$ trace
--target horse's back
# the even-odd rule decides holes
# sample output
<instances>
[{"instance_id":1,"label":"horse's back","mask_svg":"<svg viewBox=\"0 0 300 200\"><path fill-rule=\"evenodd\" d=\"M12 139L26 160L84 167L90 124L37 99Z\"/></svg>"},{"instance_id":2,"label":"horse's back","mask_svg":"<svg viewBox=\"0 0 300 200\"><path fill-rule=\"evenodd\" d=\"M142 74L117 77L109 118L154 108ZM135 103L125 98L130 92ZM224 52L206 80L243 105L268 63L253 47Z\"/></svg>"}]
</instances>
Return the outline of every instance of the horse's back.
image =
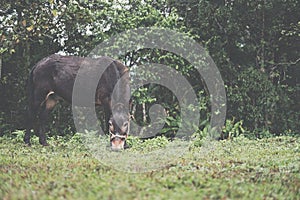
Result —
<instances>
[{"instance_id":1,"label":"horse's back","mask_svg":"<svg viewBox=\"0 0 300 200\"><path fill-rule=\"evenodd\" d=\"M95 58L87 58L75 56L66 56L54 54L43 59L36 64L33 69L33 80L34 88L42 97L53 91L57 95L70 102L72 101L72 94L75 80L80 69L82 74L85 74L84 81L88 83L98 82L96 93L96 102L101 102L102 99L109 98L117 82L122 75L128 76L128 80L126 84L129 84L128 68L120 62L111 58L106 56ZM84 89L88 90L90 87L86 85ZM98 72L102 70L102 74ZM97 75L103 75L100 77Z\"/></svg>"}]
</instances>

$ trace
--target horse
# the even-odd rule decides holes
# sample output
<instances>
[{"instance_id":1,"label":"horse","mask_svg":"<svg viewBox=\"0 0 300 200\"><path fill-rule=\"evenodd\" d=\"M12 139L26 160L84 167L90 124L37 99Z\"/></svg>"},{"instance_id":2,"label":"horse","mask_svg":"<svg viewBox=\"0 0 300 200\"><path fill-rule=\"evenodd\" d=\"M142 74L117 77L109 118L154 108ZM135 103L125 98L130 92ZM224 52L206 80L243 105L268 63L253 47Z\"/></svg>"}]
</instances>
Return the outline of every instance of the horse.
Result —
<instances>
[{"instance_id":1,"label":"horse","mask_svg":"<svg viewBox=\"0 0 300 200\"><path fill-rule=\"evenodd\" d=\"M80 69L93 74L92 70L104 70L101 77L97 78L98 82L95 93L95 100L92 105L104 106L105 116L105 123L110 135L110 145L112 150L117 150L124 149L129 129L129 104L130 98L129 71L127 67L118 61L106 56L95 58L87 58L76 56L66 56L54 54L41 60L31 69L27 83L28 103L28 112L26 132L24 138L24 143L30 146L31 129L39 136L39 143L44 146L48 145L46 137L45 125L47 121L49 114L53 109L60 99L62 99L72 104L72 98L75 81ZM115 87L118 87L119 102L112 106L112 95ZM116 83L122 78L123 81L121 85ZM91 105L83 102L82 107Z\"/></svg>"}]
</instances>

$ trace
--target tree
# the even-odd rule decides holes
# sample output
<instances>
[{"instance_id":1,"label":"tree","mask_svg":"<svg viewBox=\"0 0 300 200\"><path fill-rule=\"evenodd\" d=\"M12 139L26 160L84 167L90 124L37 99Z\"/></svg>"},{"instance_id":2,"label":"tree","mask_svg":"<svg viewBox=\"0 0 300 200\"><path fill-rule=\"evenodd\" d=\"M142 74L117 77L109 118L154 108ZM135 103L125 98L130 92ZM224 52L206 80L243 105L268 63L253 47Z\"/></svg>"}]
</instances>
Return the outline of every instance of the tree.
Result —
<instances>
[{"instance_id":1,"label":"tree","mask_svg":"<svg viewBox=\"0 0 300 200\"><path fill-rule=\"evenodd\" d=\"M92 0L27 0L25 1L4 1L0 3L0 45L0 57L2 61L1 94L1 111L0 115L1 129L14 129L23 127L24 112L26 105L26 95L25 88L27 76L30 69L37 61L46 56L59 51L69 54L85 56L99 43L116 34L129 29L149 26L170 28L185 33L196 40L206 48L219 68L226 85L228 105L227 117L245 121L243 125L252 130L261 130L266 129L275 134L285 132L296 132L299 126L299 88L299 31L300 6L298 0L276 1L259 0L255 1L235 0L218 1L196 0L185 1L177 0L112 1ZM145 63L158 63L168 65L183 73L195 90L197 94L208 97L204 84L198 81L198 76L190 63L176 55L162 50L154 49L140 49L119 57L124 63L133 68ZM161 102L168 100L166 106L168 110L170 123L165 127L167 132L178 125L178 105L172 93L164 88L150 84L143 87L133 96L143 107L135 107L137 118L143 123L147 123L146 110L155 102ZM207 97L201 107L205 122L209 117L209 102ZM72 121L67 109L60 109L58 117L65 120ZM163 94L158 98L154 95L158 93ZM150 97L145 96L150 93Z\"/></svg>"},{"instance_id":2,"label":"tree","mask_svg":"<svg viewBox=\"0 0 300 200\"><path fill-rule=\"evenodd\" d=\"M299 1L294 0L284 1L250 1L239 0L231 1L215 1L195 0L187 2L177 1L170 1L170 5L176 7L180 16L184 17L187 28L192 30L194 34L198 36L198 41L207 47L210 53L220 70L227 85L228 103L228 117L240 116L238 118L245 121L248 128L253 129L269 129L276 133L280 133L288 129L297 130L298 122L294 121L293 118L299 118L299 106L295 106L300 97L296 95L299 90L299 69L299 24ZM260 104L249 104L245 105L245 98L250 98L249 101L256 101L257 94L265 97ZM241 107L236 106L237 102L241 105L257 112L249 112ZM255 84L259 80L263 82L258 82L257 88L251 88L251 84Z\"/></svg>"}]
</instances>

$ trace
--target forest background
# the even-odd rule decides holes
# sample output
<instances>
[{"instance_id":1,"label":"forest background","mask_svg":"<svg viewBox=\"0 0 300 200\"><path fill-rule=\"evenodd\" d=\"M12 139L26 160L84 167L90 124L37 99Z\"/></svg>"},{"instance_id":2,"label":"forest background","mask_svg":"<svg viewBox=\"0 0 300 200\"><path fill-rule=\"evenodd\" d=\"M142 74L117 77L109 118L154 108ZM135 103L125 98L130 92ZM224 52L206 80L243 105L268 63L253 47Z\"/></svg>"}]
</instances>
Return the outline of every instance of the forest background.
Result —
<instances>
[{"instance_id":1,"label":"forest background","mask_svg":"<svg viewBox=\"0 0 300 200\"><path fill-rule=\"evenodd\" d=\"M241 132L248 137L260 137L285 134L292 135L299 135L300 120L300 96L299 92L300 86L300 45L300 4L298 0L276 0L272 1L262 0L251 1L241 0L212 1L200 0L150 0L107 1L99 0L25 0L21 1L1 1L0 6L0 68L1 72L0 87L1 98L0 109L0 135L8 134L17 129L24 129L25 124L27 102L26 83L29 71L36 62L52 53L63 52L72 55L86 56L95 46L110 37L127 30L142 27L159 27L171 29L186 34L200 44L207 50L219 69L225 84L227 103L226 123L223 131L226 138L234 125L237 130L233 133ZM193 76L194 70L187 61L167 52L159 50L149 50L145 49L126 54L118 59L130 67L153 61L171 66L185 75L201 99L200 105L201 117L200 130L207 126L210 116L210 103L205 85ZM146 85L133 94L135 117L140 124L147 124L149 119L146 112L153 103L168 101L164 106L168 112L166 124L160 133L172 137L180 125L181 120L178 114L178 103L170 91L155 85ZM71 134L74 129L70 106L64 105L54 111L51 121L52 134L62 135Z\"/></svg>"}]
</instances>

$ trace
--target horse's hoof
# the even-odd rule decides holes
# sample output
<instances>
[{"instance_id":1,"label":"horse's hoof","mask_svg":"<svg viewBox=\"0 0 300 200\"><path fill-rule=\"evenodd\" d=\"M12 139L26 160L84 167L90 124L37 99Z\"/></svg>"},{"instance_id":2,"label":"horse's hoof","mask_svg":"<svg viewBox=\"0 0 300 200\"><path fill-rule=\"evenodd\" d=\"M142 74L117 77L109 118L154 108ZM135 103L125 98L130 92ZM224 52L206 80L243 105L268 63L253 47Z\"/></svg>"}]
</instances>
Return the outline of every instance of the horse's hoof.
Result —
<instances>
[{"instance_id":1,"label":"horse's hoof","mask_svg":"<svg viewBox=\"0 0 300 200\"><path fill-rule=\"evenodd\" d=\"M26 144L24 145L31 146L30 139L25 137L24 136L23 142Z\"/></svg>"},{"instance_id":2,"label":"horse's hoof","mask_svg":"<svg viewBox=\"0 0 300 200\"><path fill-rule=\"evenodd\" d=\"M41 140L40 143L42 146L49 146L49 144L45 141L42 142Z\"/></svg>"}]
</instances>

